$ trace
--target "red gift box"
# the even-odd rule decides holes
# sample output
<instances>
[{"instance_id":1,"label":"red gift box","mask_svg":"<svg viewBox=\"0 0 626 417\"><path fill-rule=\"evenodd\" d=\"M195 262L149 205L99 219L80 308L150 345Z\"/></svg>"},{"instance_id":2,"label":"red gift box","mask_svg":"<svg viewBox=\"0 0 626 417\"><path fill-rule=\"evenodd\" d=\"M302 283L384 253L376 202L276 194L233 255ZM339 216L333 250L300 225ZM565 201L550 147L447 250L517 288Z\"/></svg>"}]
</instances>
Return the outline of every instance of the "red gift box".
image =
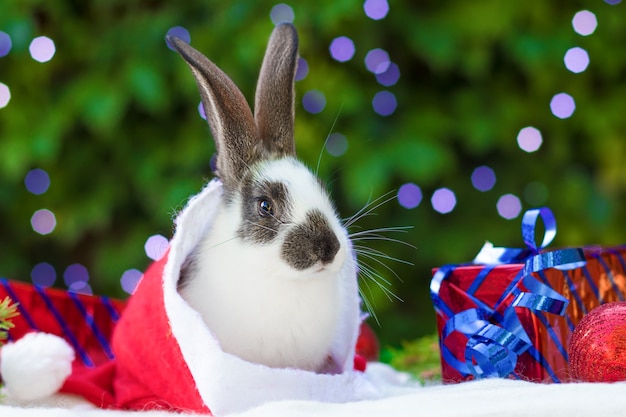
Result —
<instances>
[{"instance_id":1,"label":"red gift box","mask_svg":"<svg viewBox=\"0 0 626 417\"><path fill-rule=\"evenodd\" d=\"M568 362L568 343L574 327L587 312L601 304L626 299L626 246L607 248L562 249L548 252L544 250L556 233L554 218L549 208L528 210L522 222L522 233L528 249L524 250L489 248L492 252L499 251L499 260L486 264L449 265L436 269L431 284L431 294L436 312L442 363L442 377L445 382L456 382L483 377L508 377L541 382L565 382L571 380ZM534 226L539 216L545 221L546 237L539 248L534 242Z\"/></svg>"}]
</instances>

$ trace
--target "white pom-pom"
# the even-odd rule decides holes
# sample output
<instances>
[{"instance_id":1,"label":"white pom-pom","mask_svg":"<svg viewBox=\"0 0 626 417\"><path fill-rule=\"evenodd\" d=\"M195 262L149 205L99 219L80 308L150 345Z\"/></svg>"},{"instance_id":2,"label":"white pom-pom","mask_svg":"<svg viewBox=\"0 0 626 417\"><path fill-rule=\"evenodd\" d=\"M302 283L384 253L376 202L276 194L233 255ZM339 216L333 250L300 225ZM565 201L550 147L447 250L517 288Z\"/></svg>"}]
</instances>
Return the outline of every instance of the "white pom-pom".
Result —
<instances>
[{"instance_id":1,"label":"white pom-pom","mask_svg":"<svg viewBox=\"0 0 626 417\"><path fill-rule=\"evenodd\" d=\"M74 358L74 352L70 345L63 339L55 335L44 333L29 333L17 341L3 346L1 350L0 374L5 385L6 393L10 398L21 401L32 401L48 397L56 393L62 386L66 378L70 375Z\"/></svg>"}]
</instances>

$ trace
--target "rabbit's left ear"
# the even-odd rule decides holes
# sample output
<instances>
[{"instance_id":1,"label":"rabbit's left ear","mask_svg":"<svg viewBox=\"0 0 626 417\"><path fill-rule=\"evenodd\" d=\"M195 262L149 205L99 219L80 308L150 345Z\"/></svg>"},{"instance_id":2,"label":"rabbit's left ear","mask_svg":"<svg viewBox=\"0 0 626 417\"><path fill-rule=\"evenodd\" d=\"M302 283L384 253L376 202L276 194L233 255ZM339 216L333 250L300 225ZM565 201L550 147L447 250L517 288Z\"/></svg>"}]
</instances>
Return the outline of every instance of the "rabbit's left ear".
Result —
<instances>
[{"instance_id":1,"label":"rabbit's left ear","mask_svg":"<svg viewBox=\"0 0 626 417\"><path fill-rule=\"evenodd\" d=\"M276 156L295 156L294 123L295 111L294 107L295 91L295 76L298 58L298 39L296 31L293 25L289 23L283 23L276 26L270 38L262 65L256 91L254 111L254 115L259 135L264 144L265 150Z\"/></svg>"}]
</instances>

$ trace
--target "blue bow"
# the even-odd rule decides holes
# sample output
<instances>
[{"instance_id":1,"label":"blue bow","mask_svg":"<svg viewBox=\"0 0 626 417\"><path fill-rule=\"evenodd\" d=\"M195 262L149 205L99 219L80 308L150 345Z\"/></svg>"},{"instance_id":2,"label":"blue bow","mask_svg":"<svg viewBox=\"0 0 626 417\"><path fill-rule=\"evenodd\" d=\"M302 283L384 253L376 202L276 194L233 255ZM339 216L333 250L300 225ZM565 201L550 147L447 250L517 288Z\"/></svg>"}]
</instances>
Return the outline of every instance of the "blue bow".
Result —
<instances>
[{"instance_id":1,"label":"blue bow","mask_svg":"<svg viewBox=\"0 0 626 417\"><path fill-rule=\"evenodd\" d=\"M586 263L582 249L563 249L546 252L542 252L552 241L556 234L556 222L552 211L546 207L526 211L522 220L522 236L527 249L509 248L495 248L490 245L483 247L477 259L491 259L478 275L471 287L477 288L491 270L499 264L524 263L520 271L509 285L493 308L473 296L472 289L467 294L478 307L466 310L456 314L440 300L439 293L442 283L458 265L447 265L442 267L435 273L430 286L432 300L438 313L449 317L442 331L440 346L443 358L464 376L472 375L477 378L492 377L505 377L513 373L517 363L517 357L526 351L533 348L532 342L523 327L516 312L515 307L526 308L534 312L546 312L563 316L569 302L563 296L535 278L531 274L551 268L566 270L582 267ZM456 358L446 347L443 342L452 332L459 332L468 336L463 361ZM543 220L545 232L541 243L537 244L535 234L538 218ZM512 303L504 309L504 314L498 313L500 304L512 298ZM527 291L522 291L519 286L520 282Z\"/></svg>"}]
</instances>

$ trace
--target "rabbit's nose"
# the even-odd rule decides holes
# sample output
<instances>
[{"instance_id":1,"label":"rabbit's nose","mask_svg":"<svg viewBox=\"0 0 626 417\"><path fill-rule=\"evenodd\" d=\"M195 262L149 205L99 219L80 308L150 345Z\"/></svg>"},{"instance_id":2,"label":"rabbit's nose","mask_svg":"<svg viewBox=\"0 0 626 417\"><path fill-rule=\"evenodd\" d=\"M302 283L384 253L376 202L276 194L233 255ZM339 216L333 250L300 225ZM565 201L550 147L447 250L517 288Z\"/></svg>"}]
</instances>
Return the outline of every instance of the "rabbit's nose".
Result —
<instances>
[{"instance_id":1,"label":"rabbit's nose","mask_svg":"<svg viewBox=\"0 0 626 417\"><path fill-rule=\"evenodd\" d=\"M327 266L333 263L341 247L339 240L323 213L317 210L311 210L306 217L306 221L290 230L285 239L281 252L281 258L297 270L304 270L318 265Z\"/></svg>"}]
</instances>

